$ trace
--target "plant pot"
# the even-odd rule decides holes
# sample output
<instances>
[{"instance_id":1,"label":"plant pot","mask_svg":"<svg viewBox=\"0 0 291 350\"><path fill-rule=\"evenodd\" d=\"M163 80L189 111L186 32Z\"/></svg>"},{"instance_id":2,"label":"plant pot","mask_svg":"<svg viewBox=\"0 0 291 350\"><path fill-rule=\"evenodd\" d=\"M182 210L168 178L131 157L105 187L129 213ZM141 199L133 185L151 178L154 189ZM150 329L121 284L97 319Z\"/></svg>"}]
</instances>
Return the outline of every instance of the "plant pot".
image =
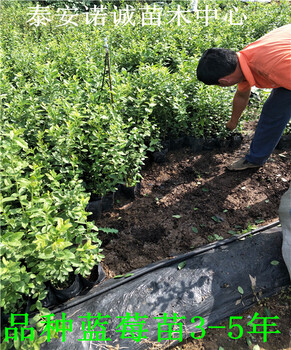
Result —
<instances>
[{"instance_id":1,"label":"plant pot","mask_svg":"<svg viewBox=\"0 0 291 350\"><path fill-rule=\"evenodd\" d=\"M203 146L203 150L212 150L216 148L218 148L219 144L218 140L213 138L208 138L204 140Z\"/></svg>"},{"instance_id":2,"label":"plant pot","mask_svg":"<svg viewBox=\"0 0 291 350\"><path fill-rule=\"evenodd\" d=\"M160 164L165 162L166 156L166 155L168 152L168 148L166 148L160 151L157 151L152 154L153 160L155 162Z\"/></svg>"},{"instance_id":3,"label":"plant pot","mask_svg":"<svg viewBox=\"0 0 291 350\"><path fill-rule=\"evenodd\" d=\"M178 150L182 148L183 146L184 148L185 142L186 144L185 139L187 137L182 136L181 137L173 139L170 139L170 144L169 149L172 150Z\"/></svg>"},{"instance_id":4,"label":"plant pot","mask_svg":"<svg viewBox=\"0 0 291 350\"><path fill-rule=\"evenodd\" d=\"M188 140L187 142L191 149L191 151L196 152L202 151L204 142L204 140L199 138L196 138L192 136L188 136L187 139Z\"/></svg>"},{"instance_id":5,"label":"plant pot","mask_svg":"<svg viewBox=\"0 0 291 350\"><path fill-rule=\"evenodd\" d=\"M225 139L221 139L217 140L219 141L219 147L224 148L229 148L231 144L231 140L229 137Z\"/></svg>"},{"instance_id":6,"label":"plant pot","mask_svg":"<svg viewBox=\"0 0 291 350\"><path fill-rule=\"evenodd\" d=\"M57 298L55 294L51 285L48 285L47 287L48 293L46 297L41 301L43 306L43 307L48 308L57 304L58 303Z\"/></svg>"},{"instance_id":7,"label":"plant pot","mask_svg":"<svg viewBox=\"0 0 291 350\"><path fill-rule=\"evenodd\" d=\"M102 199L98 199L100 200L93 201L88 203L85 210L88 212L92 212L92 214L88 216L87 220L91 221L99 219L101 217L102 209Z\"/></svg>"},{"instance_id":8,"label":"plant pot","mask_svg":"<svg viewBox=\"0 0 291 350\"><path fill-rule=\"evenodd\" d=\"M100 263L99 264L94 266L89 277L87 278L84 277L80 275L80 279L85 289L91 289L93 286L98 284L102 282L105 278L105 273Z\"/></svg>"},{"instance_id":9,"label":"plant pot","mask_svg":"<svg viewBox=\"0 0 291 350\"><path fill-rule=\"evenodd\" d=\"M67 288L62 289L58 289L53 286L52 287L54 293L59 303L62 303L80 294L83 288L83 285L80 279L80 276L78 275L74 275L74 280L71 285Z\"/></svg>"},{"instance_id":10,"label":"plant pot","mask_svg":"<svg viewBox=\"0 0 291 350\"><path fill-rule=\"evenodd\" d=\"M162 140L162 145L163 149L170 149L170 140L164 140L163 142Z\"/></svg>"},{"instance_id":11,"label":"plant pot","mask_svg":"<svg viewBox=\"0 0 291 350\"><path fill-rule=\"evenodd\" d=\"M102 212L104 212L109 211L113 209L115 194L114 192L111 192L102 197Z\"/></svg>"},{"instance_id":12,"label":"plant pot","mask_svg":"<svg viewBox=\"0 0 291 350\"><path fill-rule=\"evenodd\" d=\"M243 137L241 134L234 134L236 135L232 135L231 140L230 147L234 148L238 148L240 145L242 141Z\"/></svg>"},{"instance_id":13,"label":"plant pot","mask_svg":"<svg viewBox=\"0 0 291 350\"><path fill-rule=\"evenodd\" d=\"M276 149L281 150L286 150L291 149L291 134L287 135L283 135L280 140L276 147Z\"/></svg>"},{"instance_id":14,"label":"plant pot","mask_svg":"<svg viewBox=\"0 0 291 350\"><path fill-rule=\"evenodd\" d=\"M121 190L124 195L129 199L130 199L134 200L136 197L140 195L141 186L141 182L140 182L135 185L136 186L128 187L124 185L121 185Z\"/></svg>"}]
</instances>

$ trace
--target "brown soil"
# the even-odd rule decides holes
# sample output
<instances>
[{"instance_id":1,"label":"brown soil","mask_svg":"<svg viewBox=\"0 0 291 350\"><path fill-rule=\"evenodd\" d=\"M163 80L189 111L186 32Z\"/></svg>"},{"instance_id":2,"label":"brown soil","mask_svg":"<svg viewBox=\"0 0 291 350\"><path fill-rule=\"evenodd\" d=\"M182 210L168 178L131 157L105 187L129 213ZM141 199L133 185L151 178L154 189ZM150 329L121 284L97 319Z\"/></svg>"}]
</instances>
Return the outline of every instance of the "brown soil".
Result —
<instances>
[{"instance_id":1,"label":"brown soil","mask_svg":"<svg viewBox=\"0 0 291 350\"><path fill-rule=\"evenodd\" d=\"M231 237L233 233L240 233L278 220L278 209L281 197L288 188L291 176L290 165L290 152L275 150L268 162L262 168L235 172L227 171L226 166L234 160L242 156L247 152L255 125L250 123L241 145L238 149L221 148L217 150L194 153L188 148L169 152L163 164L150 163L144 168L140 195L133 202L117 194L114 210L105 214L95 223L100 227L118 228L119 234L108 234L100 233L100 237L103 242L103 252L105 256L103 266L109 278L175 255L184 253L218 239ZM277 327L282 334L271 334L268 338L268 342L264 343L261 336L255 335L251 346L246 345L246 336L237 341L231 340L227 334L229 330L212 329L207 331L205 338L180 345L175 349L211 350L226 349L252 349L257 340L260 349L291 349L290 338L290 309L288 305L290 291L281 296L272 297L269 301L264 301L273 316L278 314ZM256 312L263 313L263 305L258 305L249 310L243 315L246 323L249 322L248 315L252 315ZM227 326L229 320L221 324Z\"/></svg>"}]
</instances>

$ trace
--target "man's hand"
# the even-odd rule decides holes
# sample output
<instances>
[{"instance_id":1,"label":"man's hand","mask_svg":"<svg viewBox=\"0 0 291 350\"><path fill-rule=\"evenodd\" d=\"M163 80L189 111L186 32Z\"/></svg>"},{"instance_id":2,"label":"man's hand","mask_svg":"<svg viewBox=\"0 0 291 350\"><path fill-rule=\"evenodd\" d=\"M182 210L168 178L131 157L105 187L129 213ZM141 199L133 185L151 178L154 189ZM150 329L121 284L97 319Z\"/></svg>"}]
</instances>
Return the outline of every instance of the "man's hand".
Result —
<instances>
[{"instance_id":1,"label":"man's hand","mask_svg":"<svg viewBox=\"0 0 291 350\"><path fill-rule=\"evenodd\" d=\"M226 124L226 128L232 131L233 130L236 128L238 123L235 122L231 120L229 120Z\"/></svg>"},{"instance_id":2,"label":"man's hand","mask_svg":"<svg viewBox=\"0 0 291 350\"><path fill-rule=\"evenodd\" d=\"M250 94L252 89L248 89L248 90L244 92L239 92L241 91L237 90L234 96L233 102L233 106L231 118L227 123L226 126L229 130L233 130L237 127L239 119L241 115L248 103Z\"/></svg>"}]
</instances>

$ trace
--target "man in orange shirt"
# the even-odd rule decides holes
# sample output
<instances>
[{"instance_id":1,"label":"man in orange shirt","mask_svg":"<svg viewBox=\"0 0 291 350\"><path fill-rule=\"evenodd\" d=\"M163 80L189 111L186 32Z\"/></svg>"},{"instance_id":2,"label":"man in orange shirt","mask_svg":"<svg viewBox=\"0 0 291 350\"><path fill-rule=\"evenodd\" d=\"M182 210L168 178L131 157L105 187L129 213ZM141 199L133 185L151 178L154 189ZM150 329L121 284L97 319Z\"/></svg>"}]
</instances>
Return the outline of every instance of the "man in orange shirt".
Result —
<instances>
[{"instance_id":1,"label":"man in orange shirt","mask_svg":"<svg viewBox=\"0 0 291 350\"><path fill-rule=\"evenodd\" d=\"M228 170L242 170L250 168L254 168L262 166L270 156L280 139L285 128L291 117L291 24L289 24L274 30L247 46L239 52L221 48L213 48L206 51L200 59L197 69L197 76L199 80L209 85L218 85L224 87L238 84L234 98L231 119L227 122L226 127L231 130L235 129L241 115L248 103L252 85L261 88L273 88L272 92L263 107L253 140L251 144L249 154L228 166Z\"/></svg>"}]
</instances>

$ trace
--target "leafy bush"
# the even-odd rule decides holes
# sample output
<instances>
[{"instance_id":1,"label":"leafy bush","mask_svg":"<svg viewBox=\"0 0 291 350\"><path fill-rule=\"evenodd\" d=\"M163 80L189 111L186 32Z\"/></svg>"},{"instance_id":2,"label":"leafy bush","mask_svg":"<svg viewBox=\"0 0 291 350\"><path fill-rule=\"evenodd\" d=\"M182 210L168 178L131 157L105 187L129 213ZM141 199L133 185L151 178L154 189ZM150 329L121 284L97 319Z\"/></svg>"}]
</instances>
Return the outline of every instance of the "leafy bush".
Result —
<instances>
[{"instance_id":1,"label":"leafy bush","mask_svg":"<svg viewBox=\"0 0 291 350\"><path fill-rule=\"evenodd\" d=\"M50 281L54 284L67 281L70 272L79 273L86 277L93 267L102 257L100 248L101 242L98 238L98 228L91 222L87 222L87 213L85 209L89 199L89 195L85 191L77 172L72 169L72 180L64 181L61 173L57 174L53 169L48 170L39 158L21 137L23 130L11 129L10 131L2 134L1 152L3 159L1 166L1 223L2 229L1 252L3 268L1 275L1 305L6 313L17 311L28 297L38 300L36 305L41 308L40 300L44 299L46 292L45 282Z\"/></svg>"}]
</instances>

